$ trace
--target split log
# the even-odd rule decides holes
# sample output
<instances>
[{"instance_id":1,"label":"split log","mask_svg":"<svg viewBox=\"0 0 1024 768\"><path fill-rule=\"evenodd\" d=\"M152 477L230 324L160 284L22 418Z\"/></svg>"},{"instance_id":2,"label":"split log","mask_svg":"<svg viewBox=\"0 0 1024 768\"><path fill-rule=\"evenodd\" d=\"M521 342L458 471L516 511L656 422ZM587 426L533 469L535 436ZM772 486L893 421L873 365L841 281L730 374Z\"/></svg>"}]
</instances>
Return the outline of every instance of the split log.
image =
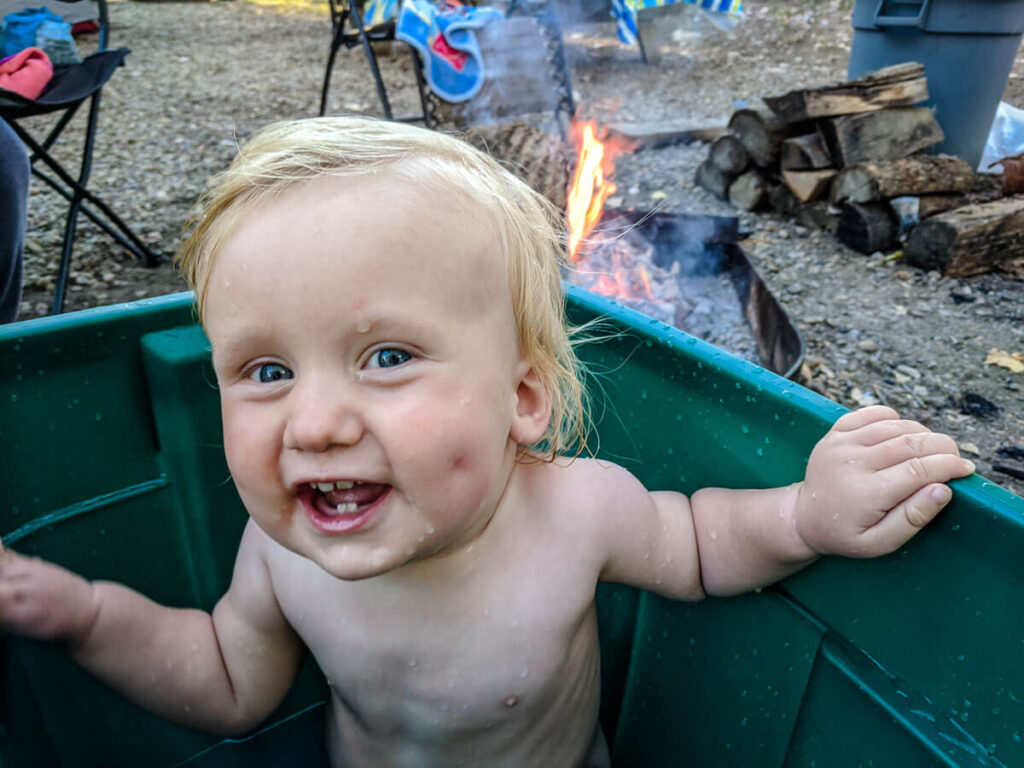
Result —
<instances>
[{"instance_id":1,"label":"split log","mask_svg":"<svg viewBox=\"0 0 1024 768\"><path fill-rule=\"evenodd\" d=\"M750 170L736 178L728 189L729 202L735 207L745 211L751 211L759 209L768 201L768 185L764 177L757 170Z\"/></svg>"},{"instance_id":2,"label":"split log","mask_svg":"<svg viewBox=\"0 0 1024 768\"><path fill-rule=\"evenodd\" d=\"M810 229L820 229L834 236L837 232L840 218L839 210L824 201L818 201L801 205L797 208L795 218L798 223Z\"/></svg>"},{"instance_id":3,"label":"split log","mask_svg":"<svg viewBox=\"0 0 1024 768\"><path fill-rule=\"evenodd\" d=\"M819 123L826 145L839 166L849 166L859 163L905 157L942 141L945 137L931 110L923 107L901 107L874 112L826 119Z\"/></svg>"},{"instance_id":4,"label":"split log","mask_svg":"<svg viewBox=\"0 0 1024 768\"><path fill-rule=\"evenodd\" d=\"M797 170L818 169L831 166L832 162L821 136L817 133L813 133L784 140L781 146L780 165L783 170Z\"/></svg>"},{"instance_id":5,"label":"split log","mask_svg":"<svg viewBox=\"0 0 1024 768\"><path fill-rule=\"evenodd\" d=\"M732 135L726 135L718 138L711 145L709 155L712 162L725 173L734 176L741 174L747 167L749 160L748 152L740 140Z\"/></svg>"},{"instance_id":6,"label":"split log","mask_svg":"<svg viewBox=\"0 0 1024 768\"><path fill-rule=\"evenodd\" d=\"M769 186L768 197L768 203L774 211L786 215L792 215L797 209L799 204L796 198L785 184L773 184Z\"/></svg>"},{"instance_id":7,"label":"split log","mask_svg":"<svg viewBox=\"0 0 1024 768\"><path fill-rule=\"evenodd\" d=\"M914 155L909 157L886 161L864 163L848 167L839 174L832 186L832 203L837 204L842 202L865 203L898 197L940 193L966 193L973 187L974 173L970 166L961 158L948 155Z\"/></svg>"},{"instance_id":8,"label":"split log","mask_svg":"<svg viewBox=\"0 0 1024 768\"><path fill-rule=\"evenodd\" d=\"M911 62L881 69L856 80L810 89L795 90L778 97L765 97L764 101L774 113L787 122L870 112L889 107L913 105L927 100L929 96L923 64Z\"/></svg>"},{"instance_id":9,"label":"split log","mask_svg":"<svg viewBox=\"0 0 1024 768\"><path fill-rule=\"evenodd\" d=\"M736 136L747 150L754 163L763 168L773 167L778 161L782 142L787 138L806 133L814 129L805 124L787 124L768 110L742 109L733 114L728 126L731 133Z\"/></svg>"},{"instance_id":10,"label":"split log","mask_svg":"<svg viewBox=\"0 0 1024 768\"><path fill-rule=\"evenodd\" d=\"M852 248L866 254L889 250L898 244L898 224L895 216L887 205L871 204L845 204L841 209L836 236L840 241Z\"/></svg>"},{"instance_id":11,"label":"split log","mask_svg":"<svg viewBox=\"0 0 1024 768\"><path fill-rule=\"evenodd\" d=\"M695 184L723 200L728 200L728 191L734 177L726 174L708 158L698 167L695 177Z\"/></svg>"},{"instance_id":12,"label":"split log","mask_svg":"<svg viewBox=\"0 0 1024 768\"><path fill-rule=\"evenodd\" d=\"M904 250L908 262L926 268L939 269L950 277L965 277L995 271L1014 278L1024 278L1024 198L1017 197L1001 199L985 204L967 206L934 216L918 224L911 232Z\"/></svg>"},{"instance_id":13,"label":"split log","mask_svg":"<svg viewBox=\"0 0 1024 768\"><path fill-rule=\"evenodd\" d=\"M836 169L830 168L819 170L795 171L782 171L782 178L786 185L800 202L805 203L812 202L816 200L828 198L830 186L837 173Z\"/></svg>"}]
</instances>

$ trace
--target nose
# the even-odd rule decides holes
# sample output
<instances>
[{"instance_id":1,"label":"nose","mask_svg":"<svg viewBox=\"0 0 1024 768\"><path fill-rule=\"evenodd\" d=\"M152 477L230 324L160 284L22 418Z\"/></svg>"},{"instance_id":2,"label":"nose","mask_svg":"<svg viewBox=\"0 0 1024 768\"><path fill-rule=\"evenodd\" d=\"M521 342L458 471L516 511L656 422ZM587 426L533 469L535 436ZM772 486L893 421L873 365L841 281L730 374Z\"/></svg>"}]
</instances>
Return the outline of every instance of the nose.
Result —
<instances>
[{"instance_id":1,"label":"nose","mask_svg":"<svg viewBox=\"0 0 1024 768\"><path fill-rule=\"evenodd\" d=\"M362 438L364 431L363 418L360 409L358 395L353 386L333 377L316 376L308 378L297 383L290 394L291 406L284 435L285 448L313 452L322 452L336 446L354 445Z\"/></svg>"}]
</instances>

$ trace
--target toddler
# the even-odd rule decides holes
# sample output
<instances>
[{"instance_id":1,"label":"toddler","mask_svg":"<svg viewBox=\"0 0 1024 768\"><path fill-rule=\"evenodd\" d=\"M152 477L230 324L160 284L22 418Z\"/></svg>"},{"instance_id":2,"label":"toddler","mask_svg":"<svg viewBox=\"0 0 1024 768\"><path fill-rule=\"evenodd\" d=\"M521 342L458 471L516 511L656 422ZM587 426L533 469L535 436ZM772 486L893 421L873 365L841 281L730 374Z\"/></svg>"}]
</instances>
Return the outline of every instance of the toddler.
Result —
<instances>
[{"instance_id":1,"label":"toddler","mask_svg":"<svg viewBox=\"0 0 1024 768\"><path fill-rule=\"evenodd\" d=\"M250 519L241 540L231 586L212 612L163 607L118 584L89 581L51 564L5 551L0 558L0 628L64 645L79 664L142 706L181 724L234 735L255 727L283 699L308 648L329 682L328 751L335 766L607 766L607 748L597 723L600 672L594 586L606 579L682 600L741 593L776 581L827 553L867 558L895 551L933 518L952 496L945 482L974 471L950 439L878 406L844 415L813 450L803 483L763 490L647 491L628 471L607 462L577 458L586 426L583 393L563 310L557 218L540 197L489 158L456 139L416 127L356 118L324 118L275 124L254 137L204 195L180 258L210 341L221 398L226 458Z\"/></svg>"}]
</instances>

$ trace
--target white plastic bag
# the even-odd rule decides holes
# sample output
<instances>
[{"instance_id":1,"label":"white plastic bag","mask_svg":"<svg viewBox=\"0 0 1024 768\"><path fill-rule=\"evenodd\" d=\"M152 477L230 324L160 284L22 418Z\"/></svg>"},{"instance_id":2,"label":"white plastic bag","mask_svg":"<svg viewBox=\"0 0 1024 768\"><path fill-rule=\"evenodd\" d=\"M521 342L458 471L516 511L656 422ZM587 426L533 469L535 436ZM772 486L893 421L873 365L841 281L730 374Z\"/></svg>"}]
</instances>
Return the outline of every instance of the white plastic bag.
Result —
<instances>
[{"instance_id":1,"label":"white plastic bag","mask_svg":"<svg viewBox=\"0 0 1024 768\"><path fill-rule=\"evenodd\" d=\"M1001 159L1024 153L1024 110L1016 108L1005 102L1000 101L978 169L981 173L1002 173L1002 166L988 167L993 163Z\"/></svg>"}]
</instances>

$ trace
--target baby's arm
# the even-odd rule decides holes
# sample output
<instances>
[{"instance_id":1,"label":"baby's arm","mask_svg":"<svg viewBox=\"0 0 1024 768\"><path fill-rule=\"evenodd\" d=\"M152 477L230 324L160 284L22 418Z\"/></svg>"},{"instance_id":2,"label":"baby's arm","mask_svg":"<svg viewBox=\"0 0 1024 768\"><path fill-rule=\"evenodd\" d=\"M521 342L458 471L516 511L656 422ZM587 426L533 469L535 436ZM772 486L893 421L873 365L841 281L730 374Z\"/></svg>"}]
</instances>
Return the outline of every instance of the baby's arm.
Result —
<instances>
[{"instance_id":1,"label":"baby's arm","mask_svg":"<svg viewBox=\"0 0 1024 768\"><path fill-rule=\"evenodd\" d=\"M804 481L787 487L761 490L701 489L690 499L673 492L652 492L647 499L625 479L618 478L619 493L632 495L635 512L625 522L620 509L600 516L608 556L601 578L628 583L679 598L734 594L767 585L805 566L824 553L869 558L895 551L935 517L952 496L944 482L973 473L974 465L960 458L952 438L930 431L916 422L900 420L892 409L876 406L844 415L812 451Z\"/></svg>"},{"instance_id":2,"label":"baby's arm","mask_svg":"<svg viewBox=\"0 0 1024 768\"><path fill-rule=\"evenodd\" d=\"M92 582L48 562L0 550L0 628L29 637L63 643L77 663L138 704L177 723L219 733L234 734L245 731L265 718L282 699L295 676L304 649L278 608L261 548L262 536L250 522L240 545L231 587L210 614L200 610L166 608L121 585L108 582Z\"/></svg>"}]
</instances>

